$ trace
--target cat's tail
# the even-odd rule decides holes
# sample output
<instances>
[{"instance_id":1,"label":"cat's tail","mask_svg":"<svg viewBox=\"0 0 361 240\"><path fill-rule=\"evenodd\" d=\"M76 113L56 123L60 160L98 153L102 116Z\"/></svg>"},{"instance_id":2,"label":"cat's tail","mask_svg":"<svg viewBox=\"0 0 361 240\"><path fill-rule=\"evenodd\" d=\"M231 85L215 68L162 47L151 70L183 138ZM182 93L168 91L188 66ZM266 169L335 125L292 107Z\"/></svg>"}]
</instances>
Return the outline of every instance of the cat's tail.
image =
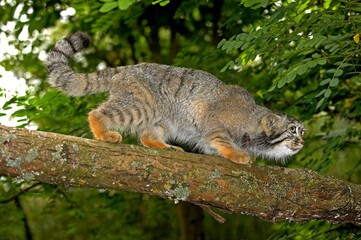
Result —
<instances>
[{"instance_id":1,"label":"cat's tail","mask_svg":"<svg viewBox=\"0 0 361 240\"><path fill-rule=\"evenodd\" d=\"M72 96L82 96L95 93L109 91L111 87L111 79L117 70L113 68L109 68L104 70L91 73L79 73L74 71L69 65L69 61L73 56L76 53L88 47L90 43L90 37L86 34L82 32L77 32L77 33L58 41L53 49L49 53L45 63L48 70L49 82L51 85Z\"/></svg>"}]
</instances>

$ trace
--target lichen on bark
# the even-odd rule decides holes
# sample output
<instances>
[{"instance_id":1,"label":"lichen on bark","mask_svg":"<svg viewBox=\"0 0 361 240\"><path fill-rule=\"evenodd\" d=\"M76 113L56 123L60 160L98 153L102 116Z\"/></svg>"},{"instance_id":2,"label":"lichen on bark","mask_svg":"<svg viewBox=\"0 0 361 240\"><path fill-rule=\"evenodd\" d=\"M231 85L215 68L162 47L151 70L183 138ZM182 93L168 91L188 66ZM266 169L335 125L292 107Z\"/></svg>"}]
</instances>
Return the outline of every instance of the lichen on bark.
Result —
<instances>
[{"instance_id":1,"label":"lichen on bark","mask_svg":"<svg viewBox=\"0 0 361 240\"><path fill-rule=\"evenodd\" d=\"M0 174L30 180L53 184L62 184L71 186L118 190L143 193L158 196L175 202L186 201L200 206L217 219L224 221L209 208L213 207L225 212L254 215L268 221L301 221L317 219L322 219L337 223L348 223L361 224L361 186L321 175L313 171L304 169L290 169L278 167L262 167L251 165L240 165L218 157L164 150L154 150L132 145L106 143L93 140L57 134L4 127L0 125Z\"/></svg>"}]
</instances>

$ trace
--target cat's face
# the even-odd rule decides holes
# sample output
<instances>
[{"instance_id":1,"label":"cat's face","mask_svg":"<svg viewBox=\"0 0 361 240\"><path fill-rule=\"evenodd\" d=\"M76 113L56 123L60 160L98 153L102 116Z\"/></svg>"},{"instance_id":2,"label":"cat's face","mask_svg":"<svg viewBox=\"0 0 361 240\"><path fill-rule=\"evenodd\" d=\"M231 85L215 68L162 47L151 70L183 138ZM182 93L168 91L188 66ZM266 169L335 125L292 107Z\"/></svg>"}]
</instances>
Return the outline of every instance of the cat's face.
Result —
<instances>
[{"instance_id":1,"label":"cat's face","mask_svg":"<svg viewBox=\"0 0 361 240\"><path fill-rule=\"evenodd\" d=\"M303 136L305 129L303 124L292 118L286 115L282 114L278 114L270 113L263 117L262 122L261 120L262 127L266 136L264 140L264 145L263 145L265 149L261 151L261 155L267 156L268 158L281 159L286 158L295 154L299 152L302 148L304 144Z\"/></svg>"}]
</instances>

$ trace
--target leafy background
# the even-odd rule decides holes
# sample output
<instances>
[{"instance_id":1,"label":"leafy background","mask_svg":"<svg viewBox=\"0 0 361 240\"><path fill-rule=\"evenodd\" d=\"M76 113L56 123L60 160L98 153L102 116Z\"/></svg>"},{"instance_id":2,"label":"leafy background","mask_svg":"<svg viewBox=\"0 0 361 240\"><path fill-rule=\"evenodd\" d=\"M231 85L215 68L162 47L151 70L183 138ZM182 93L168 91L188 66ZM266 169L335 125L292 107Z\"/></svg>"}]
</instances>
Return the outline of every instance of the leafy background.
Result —
<instances>
[{"instance_id":1,"label":"leafy background","mask_svg":"<svg viewBox=\"0 0 361 240\"><path fill-rule=\"evenodd\" d=\"M47 74L42 62L46 53L56 41L79 30L89 33L93 39L92 47L75 58L72 64L77 71L94 71L101 68L145 62L155 62L200 69L210 72L229 84L238 84L247 88L259 103L277 111L281 111L303 121L307 128L305 148L297 156L286 163L287 167L309 168L324 174L355 183L361 184L361 125L361 88L360 65L361 3L356 0L303 0L299 1L237 0L191 0L183 1L169 0L118 0L10 1L0 0L0 22L1 36L9 39L9 44L17 51L4 55L1 66L27 83L27 94L14 96L1 102L0 116L12 108L19 127L35 127L40 130L91 138L86 119L88 111L98 105L106 96L101 94L79 98L69 97L49 87L46 80ZM169 201L145 195L103 190L83 189L43 184L0 176L0 239L361 239L361 228L350 224L335 225L322 221L311 221L303 223L268 223L253 217L237 215L227 216L227 222L221 225L199 209L184 203L175 204ZM256 165L273 165L258 158ZM0 92L0 100L8 94L3 88ZM0 81L10 81L4 75ZM126 142L133 142L137 139L128 138Z\"/></svg>"}]
</instances>

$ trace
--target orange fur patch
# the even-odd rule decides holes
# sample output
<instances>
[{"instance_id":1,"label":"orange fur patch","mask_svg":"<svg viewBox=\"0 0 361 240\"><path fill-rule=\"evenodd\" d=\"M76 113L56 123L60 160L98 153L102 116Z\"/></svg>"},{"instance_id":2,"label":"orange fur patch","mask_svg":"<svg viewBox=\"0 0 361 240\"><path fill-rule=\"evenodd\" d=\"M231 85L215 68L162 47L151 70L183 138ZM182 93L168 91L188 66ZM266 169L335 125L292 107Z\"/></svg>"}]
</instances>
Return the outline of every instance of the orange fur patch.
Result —
<instances>
[{"instance_id":1,"label":"orange fur patch","mask_svg":"<svg viewBox=\"0 0 361 240\"><path fill-rule=\"evenodd\" d=\"M161 149L167 148L170 146L166 144L165 143L158 140L156 140L152 139L147 136L142 136L141 139L141 143L146 147L156 148Z\"/></svg>"},{"instance_id":2,"label":"orange fur patch","mask_svg":"<svg viewBox=\"0 0 361 240\"><path fill-rule=\"evenodd\" d=\"M98 117L96 117L94 113L91 112L90 114L89 112L88 119L90 127L91 130L96 139L103 140L104 140L104 133L106 132L104 124L100 121Z\"/></svg>"},{"instance_id":3,"label":"orange fur patch","mask_svg":"<svg viewBox=\"0 0 361 240\"><path fill-rule=\"evenodd\" d=\"M234 162L242 164L246 164L250 162L250 158L248 154L245 152L240 151L227 146L222 146L222 145L216 147L220 155L223 157L233 161Z\"/></svg>"}]
</instances>

